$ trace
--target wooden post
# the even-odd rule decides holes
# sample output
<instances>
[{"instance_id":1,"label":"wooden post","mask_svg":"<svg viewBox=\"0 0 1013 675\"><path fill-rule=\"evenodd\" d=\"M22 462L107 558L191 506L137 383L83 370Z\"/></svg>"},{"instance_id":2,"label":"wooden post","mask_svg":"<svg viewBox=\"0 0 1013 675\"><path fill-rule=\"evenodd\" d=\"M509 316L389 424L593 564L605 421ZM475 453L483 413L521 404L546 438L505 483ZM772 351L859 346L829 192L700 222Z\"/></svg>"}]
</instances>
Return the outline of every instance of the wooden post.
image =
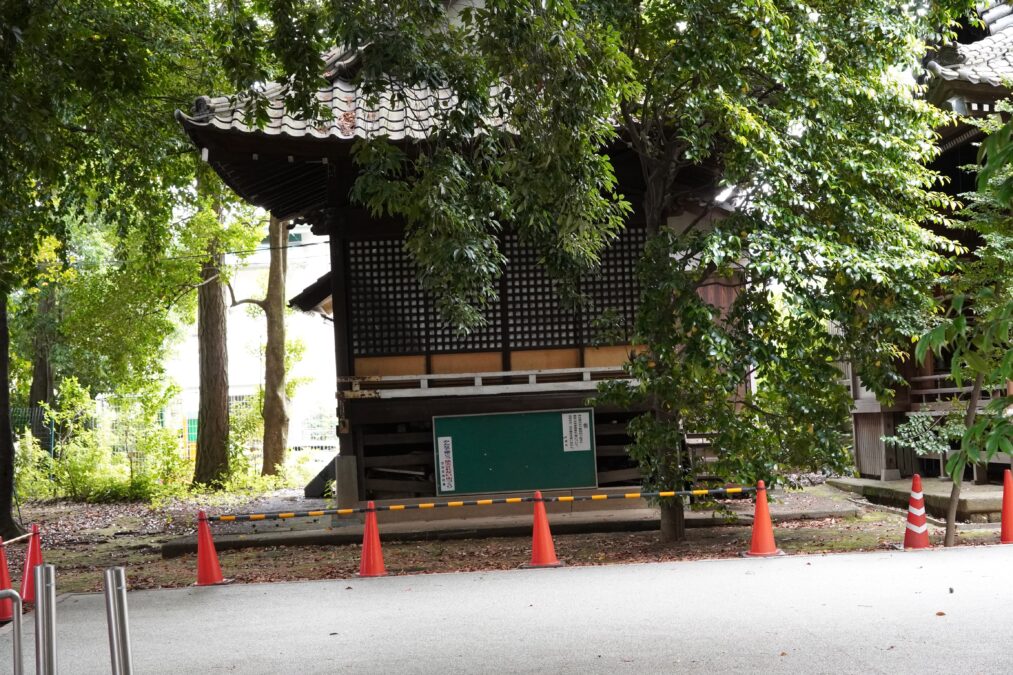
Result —
<instances>
[{"instance_id":1,"label":"wooden post","mask_svg":"<svg viewBox=\"0 0 1013 675\"><path fill-rule=\"evenodd\" d=\"M331 284L336 376L336 385L338 425L339 455L352 456L355 451L350 421L341 397L343 391L349 388L349 383L342 380L353 374L349 335L350 331L347 288L347 240L342 231L342 221L340 207L327 208L325 215L330 240ZM364 497L364 486L361 481L358 486L360 499Z\"/></svg>"}]
</instances>

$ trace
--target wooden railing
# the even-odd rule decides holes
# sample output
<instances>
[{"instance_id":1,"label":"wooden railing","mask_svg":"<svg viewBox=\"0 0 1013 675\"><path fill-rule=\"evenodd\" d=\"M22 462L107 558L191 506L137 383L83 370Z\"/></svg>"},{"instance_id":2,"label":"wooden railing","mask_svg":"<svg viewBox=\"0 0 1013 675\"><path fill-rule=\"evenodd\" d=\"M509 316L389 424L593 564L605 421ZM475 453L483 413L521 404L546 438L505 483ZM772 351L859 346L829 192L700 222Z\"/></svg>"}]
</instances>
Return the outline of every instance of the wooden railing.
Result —
<instances>
[{"instance_id":1,"label":"wooden railing","mask_svg":"<svg viewBox=\"0 0 1013 675\"><path fill-rule=\"evenodd\" d=\"M957 386L949 373L939 373L931 375L911 377L910 395L912 410L924 412L945 412L950 408L953 400L966 401L972 389L971 383L965 381L961 386ZM987 406L992 400L1006 395L1006 385L987 387L983 389L979 403L980 408Z\"/></svg>"},{"instance_id":2,"label":"wooden railing","mask_svg":"<svg viewBox=\"0 0 1013 675\"><path fill-rule=\"evenodd\" d=\"M486 395L520 393L568 391L593 391L603 379L629 378L621 367L589 367L582 368L449 374L352 377L340 380L349 384L349 388L339 393L347 399L381 398L380 399Z\"/></svg>"}]
</instances>

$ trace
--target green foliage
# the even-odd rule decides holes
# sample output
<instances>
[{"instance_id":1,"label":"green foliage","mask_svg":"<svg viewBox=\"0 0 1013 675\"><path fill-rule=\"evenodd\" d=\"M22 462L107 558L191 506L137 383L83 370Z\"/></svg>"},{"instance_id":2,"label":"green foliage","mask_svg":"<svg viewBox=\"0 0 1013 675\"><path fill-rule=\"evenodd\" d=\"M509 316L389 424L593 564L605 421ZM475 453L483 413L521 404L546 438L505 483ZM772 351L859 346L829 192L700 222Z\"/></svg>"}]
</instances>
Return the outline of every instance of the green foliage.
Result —
<instances>
[{"instance_id":1,"label":"green foliage","mask_svg":"<svg viewBox=\"0 0 1013 675\"><path fill-rule=\"evenodd\" d=\"M220 73L211 39L218 5L190 0L148 0L128 3L63 0L56 2L7 2L0 4L0 85L4 98L0 122L0 302L43 283L58 301L53 315L33 315L33 298L19 299L17 305L28 313L15 321L17 387L24 392L28 375L23 365L36 358L28 346L45 326L57 376L74 375L91 392L134 391L159 374L159 358L173 327L170 308L191 288L202 257L179 255L181 218L199 210L193 188L198 173L207 171L171 115L174 108L188 109L196 97L214 88ZM119 463L116 453L105 459L85 435L68 441L68 457ZM13 439L5 431L0 438L0 463L7 467L14 463ZM11 530L9 489L0 485L0 516ZM205 192L222 191L220 183L204 177ZM70 278L56 278L64 263L78 273ZM121 464L109 470L122 479ZM0 416L9 416L5 400ZM55 249L58 261L46 257ZM5 376L0 388L10 390Z\"/></svg>"},{"instance_id":2,"label":"green foliage","mask_svg":"<svg viewBox=\"0 0 1013 675\"><path fill-rule=\"evenodd\" d=\"M137 3L99 3L72 0L56 3L5 2L0 11L0 88L6 96L0 115L0 144L5 150L0 160L0 224L5 244L0 252L0 290L6 293L25 285L38 273L36 255L49 235L64 240L76 219L98 213L119 232L142 227L156 251L170 222L180 189L192 184L195 167L194 154L171 118L172 107L185 108L214 82L215 72L208 43L209 7L205 2L154 0Z\"/></svg>"},{"instance_id":3,"label":"green foliage","mask_svg":"<svg viewBox=\"0 0 1013 675\"><path fill-rule=\"evenodd\" d=\"M290 81L288 107L310 115L321 113L311 95L321 86L320 52L337 47L360 53L361 65L353 74L369 97L390 96L397 105L428 98L433 90L444 90L428 112L422 152L395 146L382 136L357 141L352 152L361 170L350 196L376 214L398 214L408 222L405 245L415 260L422 285L434 292L441 315L453 326L465 331L483 323L482 310L495 300L505 260L500 243L507 225L541 251L543 263L561 282L561 290L573 299L576 277L597 265L600 253L617 235L630 208L618 193L614 168L599 149L617 135L611 120L621 95L632 86L619 32L573 3L492 2L448 10L445 3L402 0L384 3L357 0L333 8L284 2L234 2L228 64L237 84L250 94L252 117L263 121L262 95L257 91L265 75Z\"/></svg>"},{"instance_id":4,"label":"green foliage","mask_svg":"<svg viewBox=\"0 0 1013 675\"><path fill-rule=\"evenodd\" d=\"M18 439L19 449L16 455L15 468L15 482L16 490L19 500L42 499L57 496L58 491L53 479L53 459L49 453L42 449L39 443L30 430L25 428Z\"/></svg>"},{"instance_id":5,"label":"green foliage","mask_svg":"<svg viewBox=\"0 0 1013 675\"><path fill-rule=\"evenodd\" d=\"M886 436L881 439L886 443L901 448L908 448L920 455L931 454L946 456L963 439L966 429L963 418L965 412L959 402L955 400L952 404L952 408L946 415L935 415L927 413L910 413L905 422L897 426L895 436ZM963 476L963 471L959 470L959 475Z\"/></svg>"},{"instance_id":6,"label":"green foliage","mask_svg":"<svg viewBox=\"0 0 1013 675\"><path fill-rule=\"evenodd\" d=\"M643 294L634 343L647 346L628 367L636 385L606 384L607 399L650 412L633 422L634 450L651 486L693 478L686 457L686 432L712 433L726 478L769 478L785 466L835 469L844 465L849 400L835 363L849 360L866 385L886 399L902 381L895 368L934 306L931 289L957 245L925 228L954 206L928 166L935 153L933 130L949 118L923 100L912 78L928 46L973 7L969 0L899 5L870 0L798 2L788 1L527 2L499 0L448 12L443 2L347 2L339 9L274 1L234 3L236 25L258 30L232 45L232 75L245 87L279 71L293 83L289 107L312 115L312 94L320 83L318 53L337 44L360 53L353 76L369 93L391 92L395 101L406 101L442 87L450 92L421 141L406 149L379 138L357 141L354 155L361 171L351 197L377 213L401 214L409 224L406 245L446 319L464 331L481 322L481 309L496 297L496 279L504 265L499 236L508 225L536 248L566 297L574 295L566 280L593 267L631 210L618 190L612 155L633 154L625 167L642 201L638 210L652 237L639 270ZM732 287L735 301L725 310L703 298L714 284ZM734 214L715 213L714 196L724 185L735 189Z\"/></svg>"},{"instance_id":7,"label":"green foliage","mask_svg":"<svg viewBox=\"0 0 1013 675\"><path fill-rule=\"evenodd\" d=\"M772 483L789 471L842 471L848 464L847 437L851 397L840 381L844 377L837 364L843 340L831 332L827 324L800 313L793 314L767 291L742 284L734 303L724 312L708 303L696 290L695 274L663 262L671 259L676 236L664 230L650 242L642 267L643 303L636 324L636 341L648 347L634 355L626 369L634 384L621 381L607 382L600 387L606 401L635 409L646 407L651 411L636 418L629 427L635 441L629 451L645 471L645 482L653 489L668 489L694 479L685 433L705 433L718 458L705 472L751 484L760 478Z\"/></svg>"},{"instance_id":8,"label":"green foliage","mask_svg":"<svg viewBox=\"0 0 1013 675\"><path fill-rule=\"evenodd\" d=\"M110 410L121 433L106 427L104 418L96 415L96 403L72 377L62 382L56 406L47 412L59 433L55 454L51 456L26 428L20 436L15 468L15 486L20 500L61 498L86 502L140 501L152 503L195 494L190 485L194 463L183 454L176 430L163 428L158 422L158 414L172 392L148 391L145 395L125 398ZM258 494L283 487L303 484L307 478L304 458L293 458L278 476L263 479L248 447L258 439L261 424L258 406L253 405L233 416L232 472L224 485L226 493ZM118 440L123 432L130 438L126 447Z\"/></svg>"}]
</instances>

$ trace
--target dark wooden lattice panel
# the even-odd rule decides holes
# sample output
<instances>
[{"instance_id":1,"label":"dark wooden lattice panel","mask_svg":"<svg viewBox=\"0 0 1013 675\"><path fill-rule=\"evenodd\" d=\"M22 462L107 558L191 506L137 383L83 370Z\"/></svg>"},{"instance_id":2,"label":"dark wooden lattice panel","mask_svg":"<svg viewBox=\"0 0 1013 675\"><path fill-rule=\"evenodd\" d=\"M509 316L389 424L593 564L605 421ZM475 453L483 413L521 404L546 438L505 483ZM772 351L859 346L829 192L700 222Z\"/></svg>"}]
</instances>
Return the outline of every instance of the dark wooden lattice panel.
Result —
<instances>
[{"instance_id":1,"label":"dark wooden lattice panel","mask_svg":"<svg viewBox=\"0 0 1013 675\"><path fill-rule=\"evenodd\" d=\"M507 322L508 322L510 349L570 347L577 345L577 334L574 312L561 306L555 286L533 250L522 244L517 234L509 233L504 238L505 254L509 260L505 274Z\"/></svg>"},{"instance_id":2,"label":"dark wooden lattice panel","mask_svg":"<svg viewBox=\"0 0 1013 675\"><path fill-rule=\"evenodd\" d=\"M636 273L637 264L642 254L646 241L646 230L640 227L627 227L618 239L603 253L600 268L597 272L582 280L582 288L589 301L585 308L582 330L584 344L591 345L596 339L594 321L609 309L618 317L623 343L630 343L637 308L639 303L640 289Z\"/></svg>"},{"instance_id":3,"label":"dark wooden lattice panel","mask_svg":"<svg viewBox=\"0 0 1013 675\"><path fill-rule=\"evenodd\" d=\"M349 296L352 350L356 357L424 353L426 325L428 303L418 282L414 265L405 251L401 240L348 241Z\"/></svg>"},{"instance_id":4,"label":"dark wooden lattice panel","mask_svg":"<svg viewBox=\"0 0 1013 675\"><path fill-rule=\"evenodd\" d=\"M523 245L515 233L504 236L504 251L509 261L504 276L505 297L486 311L487 325L462 337L444 323L436 311L434 299L422 291L413 263L399 240L349 241L349 293L352 349L355 357L478 351L497 351L503 348L503 321L507 324L510 349L540 349L589 345L595 340L594 319L610 309L618 316L624 342L630 341L640 291L635 272L646 238L643 228L628 228L603 254L600 271L582 280L582 288L590 303L581 310L581 326L577 327L577 317L560 303L554 283L538 259L536 252Z\"/></svg>"},{"instance_id":5,"label":"dark wooden lattice panel","mask_svg":"<svg viewBox=\"0 0 1013 675\"><path fill-rule=\"evenodd\" d=\"M479 351L499 351L502 347L502 327L501 306L499 302L486 309L484 313L486 324L479 328L474 329L466 335L461 335L454 329L446 324L435 308L435 304L430 298L428 320L429 349L433 353L441 353Z\"/></svg>"}]
</instances>

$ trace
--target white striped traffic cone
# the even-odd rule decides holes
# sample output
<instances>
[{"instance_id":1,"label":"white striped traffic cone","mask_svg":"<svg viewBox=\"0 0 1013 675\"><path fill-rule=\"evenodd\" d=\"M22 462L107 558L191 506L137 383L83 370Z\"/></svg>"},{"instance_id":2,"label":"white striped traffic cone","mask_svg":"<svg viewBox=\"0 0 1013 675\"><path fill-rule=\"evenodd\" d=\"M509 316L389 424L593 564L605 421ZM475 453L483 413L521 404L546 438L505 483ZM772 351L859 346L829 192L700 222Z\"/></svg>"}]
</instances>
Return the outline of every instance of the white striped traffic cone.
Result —
<instances>
[{"instance_id":1,"label":"white striped traffic cone","mask_svg":"<svg viewBox=\"0 0 1013 675\"><path fill-rule=\"evenodd\" d=\"M912 482L912 489L909 501L908 514L903 549L921 549L930 547L924 498L920 475L914 474Z\"/></svg>"}]
</instances>

